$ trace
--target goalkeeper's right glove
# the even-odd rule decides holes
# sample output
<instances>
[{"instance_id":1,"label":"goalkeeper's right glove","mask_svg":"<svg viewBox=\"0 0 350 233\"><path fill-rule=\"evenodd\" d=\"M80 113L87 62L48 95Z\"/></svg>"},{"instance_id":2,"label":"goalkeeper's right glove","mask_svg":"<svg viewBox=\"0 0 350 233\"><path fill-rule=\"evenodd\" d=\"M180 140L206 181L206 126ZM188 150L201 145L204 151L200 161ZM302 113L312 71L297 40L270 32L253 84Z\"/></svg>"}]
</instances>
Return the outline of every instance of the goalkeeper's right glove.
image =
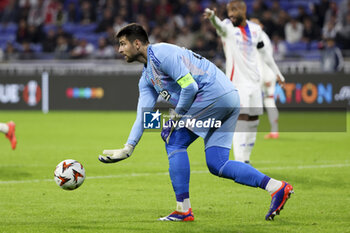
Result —
<instances>
[{"instance_id":1,"label":"goalkeeper's right glove","mask_svg":"<svg viewBox=\"0 0 350 233\"><path fill-rule=\"evenodd\" d=\"M164 143L165 141L167 145L169 142L170 137L174 129L174 120L171 119L166 122L166 123L163 127L161 132L161 136L164 141Z\"/></svg>"},{"instance_id":2,"label":"goalkeeper's right glove","mask_svg":"<svg viewBox=\"0 0 350 233\"><path fill-rule=\"evenodd\" d=\"M125 144L125 146L123 149L109 150L104 150L103 153L105 155L99 155L99 160L104 163L113 163L118 162L127 158L130 157L135 147L129 144Z\"/></svg>"},{"instance_id":3,"label":"goalkeeper's right glove","mask_svg":"<svg viewBox=\"0 0 350 233\"><path fill-rule=\"evenodd\" d=\"M174 125L175 125L174 123L178 121L182 118L182 115L180 115L172 108L170 108L169 111L170 118L163 127L161 132L161 136L162 138L166 143L167 144L169 143L170 137L172 133L175 129Z\"/></svg>"}]
</instances>

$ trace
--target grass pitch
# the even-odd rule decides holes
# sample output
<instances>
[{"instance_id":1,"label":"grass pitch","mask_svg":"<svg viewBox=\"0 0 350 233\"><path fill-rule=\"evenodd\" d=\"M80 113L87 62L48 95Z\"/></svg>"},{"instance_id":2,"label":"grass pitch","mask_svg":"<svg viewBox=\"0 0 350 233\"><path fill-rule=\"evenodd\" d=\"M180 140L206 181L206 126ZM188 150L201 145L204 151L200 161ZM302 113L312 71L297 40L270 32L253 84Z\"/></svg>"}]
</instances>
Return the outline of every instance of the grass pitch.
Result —
<instances>
[{"instance_id":1,"label":"grass pitch","mask_svg":"<svg viewBox=\"0 0 350 233\"><path fill-rule=\"evenodd\" d=\"M287 203L280 216L275 216L275 221L269 222L263 220L271 201L268 193L262 190L237 184L232 181L216 177L207 172L202 139L198 139L189 149L191 172L190 192L195 221L187 223L158 222L157 218L168 214L175 209L175 200L168 172L168 163L164 145L158 133L145 133L131 158L115 164L102 164L96 159L103 149L115 149L123 146L127 138L135 117L135 112L51 112L46 115L39 112L16 112L6 111L0 113L0 121L14 120L17 125L18 148L13 152L9 143L6 138L0 139L0 232L148 232L154 233L163 232L287 232L350 232L350 134L348 125L347 132L330 133L281 133L279 140L263 140L264 133L258 133L257 142L252 154L253 165L261 171L274 178L288 181L294 186L295 192ZM53 180L53 174L56 164L65 159L74 159L79 161L85 166L87 178L82 186L74 191L66 191L59 188ZM280 120L293 118L293 113L281 113ZM317 119L317 114L306 114L308 120ZM267 121L263 116L262 122ZM350 118L348 113L347 123Z\"/></svg>"}]
</instances>

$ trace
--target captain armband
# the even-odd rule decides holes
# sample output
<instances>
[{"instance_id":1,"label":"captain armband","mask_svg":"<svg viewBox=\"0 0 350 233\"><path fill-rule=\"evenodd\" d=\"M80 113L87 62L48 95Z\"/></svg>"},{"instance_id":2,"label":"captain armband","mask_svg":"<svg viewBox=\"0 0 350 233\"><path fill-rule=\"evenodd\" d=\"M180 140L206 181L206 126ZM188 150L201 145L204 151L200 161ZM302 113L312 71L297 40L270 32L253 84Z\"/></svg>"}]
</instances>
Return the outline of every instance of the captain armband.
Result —
<instances>
[{"instance_id":1,"label":"captain armband","mask_svg":"<svg viewBox=\"0 0 350 233\"><path fill-rule=\"evenodd\" d=\"M181 78L177 80L177 83L182 87L180 88L185 88L195 81L190 73L187 74Z\"/></svg>"}]
</instances>

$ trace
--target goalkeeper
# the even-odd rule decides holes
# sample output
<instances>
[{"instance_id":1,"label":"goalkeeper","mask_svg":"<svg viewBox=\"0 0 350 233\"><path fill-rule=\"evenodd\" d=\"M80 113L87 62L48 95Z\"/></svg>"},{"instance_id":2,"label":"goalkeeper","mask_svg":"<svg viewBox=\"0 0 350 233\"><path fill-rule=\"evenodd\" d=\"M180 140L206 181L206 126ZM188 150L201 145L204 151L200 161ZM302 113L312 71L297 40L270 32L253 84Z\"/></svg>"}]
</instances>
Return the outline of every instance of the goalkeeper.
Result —
<instances>
[{"instance_id":1,"label":"goalkeeper","mask_svg":"<svg viewBox=\"0 0 350 233\"><path fill-rule=\"evenodd\" d=\"M221 122L220 127L199 128L200 124L190 127L178 127L174 129L172 122L180 119L171 119L168 123L169 128L164 126L161 134L165 144L169 162L169 172L177 203L176 211L158 220L167 221L193 221L194 217L192 212L189 195L190 166L187 151L188 146L199 137L204 138L206 160L209 171L216 176L231 179L238 183L267 190L272 195L272 201L265 219L269 220L278 214L293 191L293 187L286 182L273 179L263 174L251 166L242 162L229 160L229 153L231 148L233 133L240 109L239 96L234 86L226 77L224 73L211 62L190 50L166 43L150 44L148 40L148 35L141 25L133 23L124 27L116 34L116 38L119 42L119 51L125 58L127 62L139 61L145 65L139 83L139 96L136 119L124 148L117 150L106 150L99 157L100 161L106 163L114 163L130 157L135 147L143 134L143 109L153 109L159 94L175 107L175 112L180 116L184 115L199 122L214 119Z\"/></svg>"}]
</instances>

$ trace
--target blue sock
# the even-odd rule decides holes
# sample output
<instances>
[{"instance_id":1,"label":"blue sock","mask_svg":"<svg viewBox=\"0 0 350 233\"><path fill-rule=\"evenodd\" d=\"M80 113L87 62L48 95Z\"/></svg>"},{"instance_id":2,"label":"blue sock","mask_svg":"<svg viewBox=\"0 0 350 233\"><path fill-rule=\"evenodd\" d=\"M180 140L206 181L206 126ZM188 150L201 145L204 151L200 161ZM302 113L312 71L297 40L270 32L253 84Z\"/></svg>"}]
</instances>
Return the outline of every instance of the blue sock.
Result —
<instances>
[{"instance_id":1,"label":"blue sock","mask_svg":"<svg viewBox=\"0 0 350 233\"><path fill-rule=\"evenodd\" d=\"M189 192L190 170L190 166L188 156L185 148L184 150L175 151L170 155L169 156L169 172L174 191L177 197L178 194L179 195L184 194Z\"/></svg>"},{"instance_id":2,"label":"blue sock","mask_svg":"<svg viewBox=\"0 0 350 233\"><path fill-rule=\"evenodd\" d=\"M177 197L178 198L178 195L185 195L186 197L186 193L189 193L190 167L187 151L186 150L191 143L199 137L193 133L186 128L182 128L174 131L171 136L168 144L165 145L168 156L169 164L169 172L174 191ZM183 199L182 196L179 199Z\"/></svg>"},{"instance_id":3,"label":"blue sock","mask_svg":"<svg viewBox=\"0 0 350 233\"><path fill-rule=\"evenodd\" d=\"M242 162L229 160L229 153L230 149L216 146L213 146L206 149L206 155L207 165L211 173L218 176L226 178L231 179L238 183L254 187L259 187L266 186L267 182L268 182L269 178L259 171L250 165L246 164Z\"/></svg>"},{"instance_id":4,"label":"blue sock","mask_svg":"<svg viewBox=\"0 0 350 233\"><path fill-rule=\"evenodd\" d=\"M267 185L271 178L265 175L262 181L261 182L259 187L263 189L265 189Z\"/></svg>"},{"instance_id":5,"label":"blue sock","mask_svg":"<svg viewBox=\"0 0 350 233\"><path fill-rule=\"evenodd\" d=\"M188 193L178 194L177 193L176 197L177 202L182 202L185 200L183 199L188 199L189 197L189 193L187 192Z\"/></svg>"}]
</instances>

